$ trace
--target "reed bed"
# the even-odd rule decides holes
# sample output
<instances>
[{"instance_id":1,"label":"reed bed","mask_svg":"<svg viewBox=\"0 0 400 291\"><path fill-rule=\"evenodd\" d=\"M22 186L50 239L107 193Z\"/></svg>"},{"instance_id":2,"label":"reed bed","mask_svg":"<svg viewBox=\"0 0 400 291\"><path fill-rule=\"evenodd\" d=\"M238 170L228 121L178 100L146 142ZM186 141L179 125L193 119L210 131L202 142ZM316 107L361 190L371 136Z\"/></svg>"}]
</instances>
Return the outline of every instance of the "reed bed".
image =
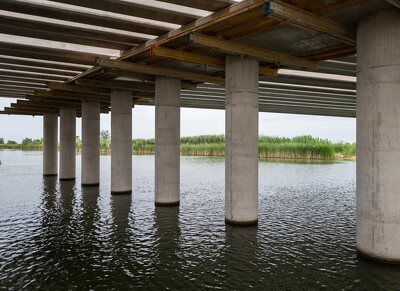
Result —
<instances>
[{"instance_id":1,"label":"reed bed","mask_svg":"<svg viewBox=\"0 0 400 291\"><path fill-rule=\"evenodd\" d=\"M12 149L29 150L41 150L43 149L43 145L41 144L30 144L26 145L20 144L0 144L0 149Z\"/></svg>"},{"instance_id":2,"label":"reed bed","mask_svg":"<svg viewBox=\"0 0 400 291\"><path fill-rule=\"evenodd\" d=\"M356 143L348 143L340 142L334 143L326 139L315 138L308 135L291 138L264 136L259 136L259 149L258 153L260 158L297 159L330 160L355 157L356 153ZM182 155L213 156L225 156L225 135L203 135L191 137L182 137L180 149ZM155 154L155 139L134 139L132 142L132 152L135 154ZM26 145L20 144L0 144L0 149L13 149L42 150L43 144L30 144ZM100 151L103 153L111 153L111 139L102 139L100 142ZM77 151L81 151L82 142L77 140L76 145Z\"/></svg>"},{"instance_id":3,"label":"reed bed","mask_svg":"<svg viewBox=\"0 0 400 291\"><path fill-rule=\"evenodd\" d=\"M293 159L306 159L333 160L339 158L349 158L355 155L356 146L355 143L351 144L341 142L335 143L325 139L316 138L307 135L291 138L263 136L259 136L259 158L266 158ZM225 135L203 135L202 136L186 137L182 137L180 150L182 155L217 156L225 156ZM134 153L141 154L153 154L155 151L155 143L154 139L144 140L146 139L137 139L132 141L132 148Z\"/></svg>"}]
</instances>

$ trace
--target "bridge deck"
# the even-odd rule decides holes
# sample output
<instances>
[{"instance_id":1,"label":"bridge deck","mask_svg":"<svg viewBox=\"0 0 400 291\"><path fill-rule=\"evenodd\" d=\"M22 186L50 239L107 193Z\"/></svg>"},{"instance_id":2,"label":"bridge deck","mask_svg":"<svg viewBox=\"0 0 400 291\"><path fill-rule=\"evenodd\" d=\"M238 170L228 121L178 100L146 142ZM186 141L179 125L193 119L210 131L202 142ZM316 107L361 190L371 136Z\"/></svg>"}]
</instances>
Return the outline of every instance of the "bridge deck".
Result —
<instances>
[{"instance_id":1,"label":"bridge deck","mask_svg":"<svg viewBox=\"0 0 400 291\"><path fill-rule=\"evenodd\" d=\"M107 0L103 1L77 0L30 1L26 0L1 0L0 5L0 31L3 35L0 45L0 97L24 99L5 109L2 114L19 114L40 115L47 112L58 112L59 108L67 106L78 107L82 99L101 100L104 114L110 110L110 92L94 89L120 86L124 80L133 90L134 104L154 105L154 75L178 76L182 81L181 107L224 109L224 58L229 53L248 55L260 60L260 111L316 115L356 117L356 22L376 10L391 5L382 0L349 0L315 1L311 0L273 1L245 0L240 2L228 0L179 0L145 1ZM65 86L55 86L56 82ZM99 58L95 67L95 58ZM149 86L143 90L142 85Z\"/></svg>"}]
</instances>

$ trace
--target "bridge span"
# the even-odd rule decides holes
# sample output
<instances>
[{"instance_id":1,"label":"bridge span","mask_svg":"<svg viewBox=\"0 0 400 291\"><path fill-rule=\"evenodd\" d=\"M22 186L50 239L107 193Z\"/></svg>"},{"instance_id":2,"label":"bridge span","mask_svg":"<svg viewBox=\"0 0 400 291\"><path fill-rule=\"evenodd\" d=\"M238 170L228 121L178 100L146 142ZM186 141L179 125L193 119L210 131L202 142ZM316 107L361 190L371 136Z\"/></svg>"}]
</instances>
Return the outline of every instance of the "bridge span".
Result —
<instances>
[{"instance_id":1,"label":"bridge span","mask_svg":"<svg viewBox=\"0 0 400 291\"><path fill-rule=\"evenodd\" d=\"M10 115L43 115L44 150L43 175L57 175L61 181L75 179L75 145L76 117L82 117L82 186L99 186L99 145L100 115L111 112L112 148L111 194L128 194L132 193L132 109L136 105L156 106L155 205L160 206L178 205L180 201L180 107L223 109L226 113L225 219L227 223L246 225L258 223L258 112L271 112L357 118L357 249L361 254L383 261L400 262L400 144L399 139L400 93L400 3L396 0L343 0L323 1L301 0L242 0L175 0L139 1L107 0L103 1L75 0L30 1L26 0L1 0L0 5L0 32L4 36L0 42L0 97L18 99L0 113ZM60 132L60 152L58 165L58 132Z\"/></svg>"}]
</instances>

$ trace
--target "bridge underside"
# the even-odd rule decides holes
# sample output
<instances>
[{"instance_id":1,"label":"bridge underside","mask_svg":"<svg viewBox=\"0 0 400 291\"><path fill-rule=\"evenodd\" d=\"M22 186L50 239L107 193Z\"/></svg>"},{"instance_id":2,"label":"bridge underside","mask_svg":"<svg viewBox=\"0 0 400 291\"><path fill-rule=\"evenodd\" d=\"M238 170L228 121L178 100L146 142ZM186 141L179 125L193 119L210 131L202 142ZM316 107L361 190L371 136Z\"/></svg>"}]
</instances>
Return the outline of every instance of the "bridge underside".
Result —
<instances>
[{"instance_id":1,"label":"bridge underside","mask_svg":"<svg viewBox=\"0 0 400 291\"><path fill-rule=\"evenodd\" d=\"M135 104L156 106L155 205L171 206L180 204L179 128L181 107L225 109L226 122L225 175L225 218L227 223L247 225L258 223L258 112L271 112L346 117L357 117L357 248L360 253L379 260L400 262L400 196L398 192L400 185L399 101L400 83L400 3L393 0L348 0L318 1L310 0L274 1L244 0L240 2L229 0L92 1L88 0L55 0L51 1L1 0L0 5L0 81L0 97L19 99L0 113L20 115L44 115L44 136L43 175L59 175L60 180L75 180L75 117L82 117L82 186L99 186L99 115L111 111L112 145L111 194L128 194L132 193L132 108ZM60 118L60 168L57 159L58 114Z\"/></svg>"},{"instance_id":2,"label":"bridge underside","mask_svg":"<svg viewBox=\"0 0 400 291\"><path fill-rule=\"evenodd\" d=\"M25 0L5 0L0 3L0 32L15 37L0 42L0 96L20 99L1 113L8 114L41 115L45 113L59 113L59 108L68 105L77 107L77 116L81 116L81 100L97 100L101 102L101 113L110 111L110 89L120 86L133 90L133 104L154 105L154 82L157 75L182 79L181 107L225 109L224 79L225 75L225 59L228 54L247 55L258 60L260 65L259 94L259 112L286 113L350 117L356 117L356 23L377 9L392 7L384 1L330 1L326 4L320 1L261 1L249 0L236 3L228 0L186 1L156 1L158 5L131 3L117 0L97 1L45 1L32 3ZM100 58L99 65L94 67L96 57ZM126 81L124 85L110 81Z\"/></svg>"}]
</instances>

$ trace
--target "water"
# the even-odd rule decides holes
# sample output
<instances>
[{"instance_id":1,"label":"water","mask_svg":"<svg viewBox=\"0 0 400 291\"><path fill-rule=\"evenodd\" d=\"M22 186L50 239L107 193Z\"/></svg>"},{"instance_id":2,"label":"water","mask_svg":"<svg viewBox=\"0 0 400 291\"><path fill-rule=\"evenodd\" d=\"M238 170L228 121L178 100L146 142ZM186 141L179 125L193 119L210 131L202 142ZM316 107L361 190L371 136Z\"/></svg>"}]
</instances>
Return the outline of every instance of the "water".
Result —
<instances>
[{"instance_id":1,"label":"water","mask_svg":"<svg viewBox=\"0 0 400 291\"><path fill-rule=\"evenodd\" d=\"M290 163L259 161L259 225L245 228L224 225L224 158L181 157L181 206L169 208L154 207L154 156L133 156L133 194L125 196L110 196L110 156L101 156L101 188L81 188L79 178L74 182L60 182L54 177L42 178L42 153L38 151L23 151L1 150L0 157L0 289L19 290L29 289L58 290L206 289L210 288L230 290L257 289L378 289L398 289L400 285L400 267L372 262L358 257L355 250L355 162L345 162L322 164ZM80 177L80 155L77 159L77 177Z\"/></svg>"}]
</instances>

